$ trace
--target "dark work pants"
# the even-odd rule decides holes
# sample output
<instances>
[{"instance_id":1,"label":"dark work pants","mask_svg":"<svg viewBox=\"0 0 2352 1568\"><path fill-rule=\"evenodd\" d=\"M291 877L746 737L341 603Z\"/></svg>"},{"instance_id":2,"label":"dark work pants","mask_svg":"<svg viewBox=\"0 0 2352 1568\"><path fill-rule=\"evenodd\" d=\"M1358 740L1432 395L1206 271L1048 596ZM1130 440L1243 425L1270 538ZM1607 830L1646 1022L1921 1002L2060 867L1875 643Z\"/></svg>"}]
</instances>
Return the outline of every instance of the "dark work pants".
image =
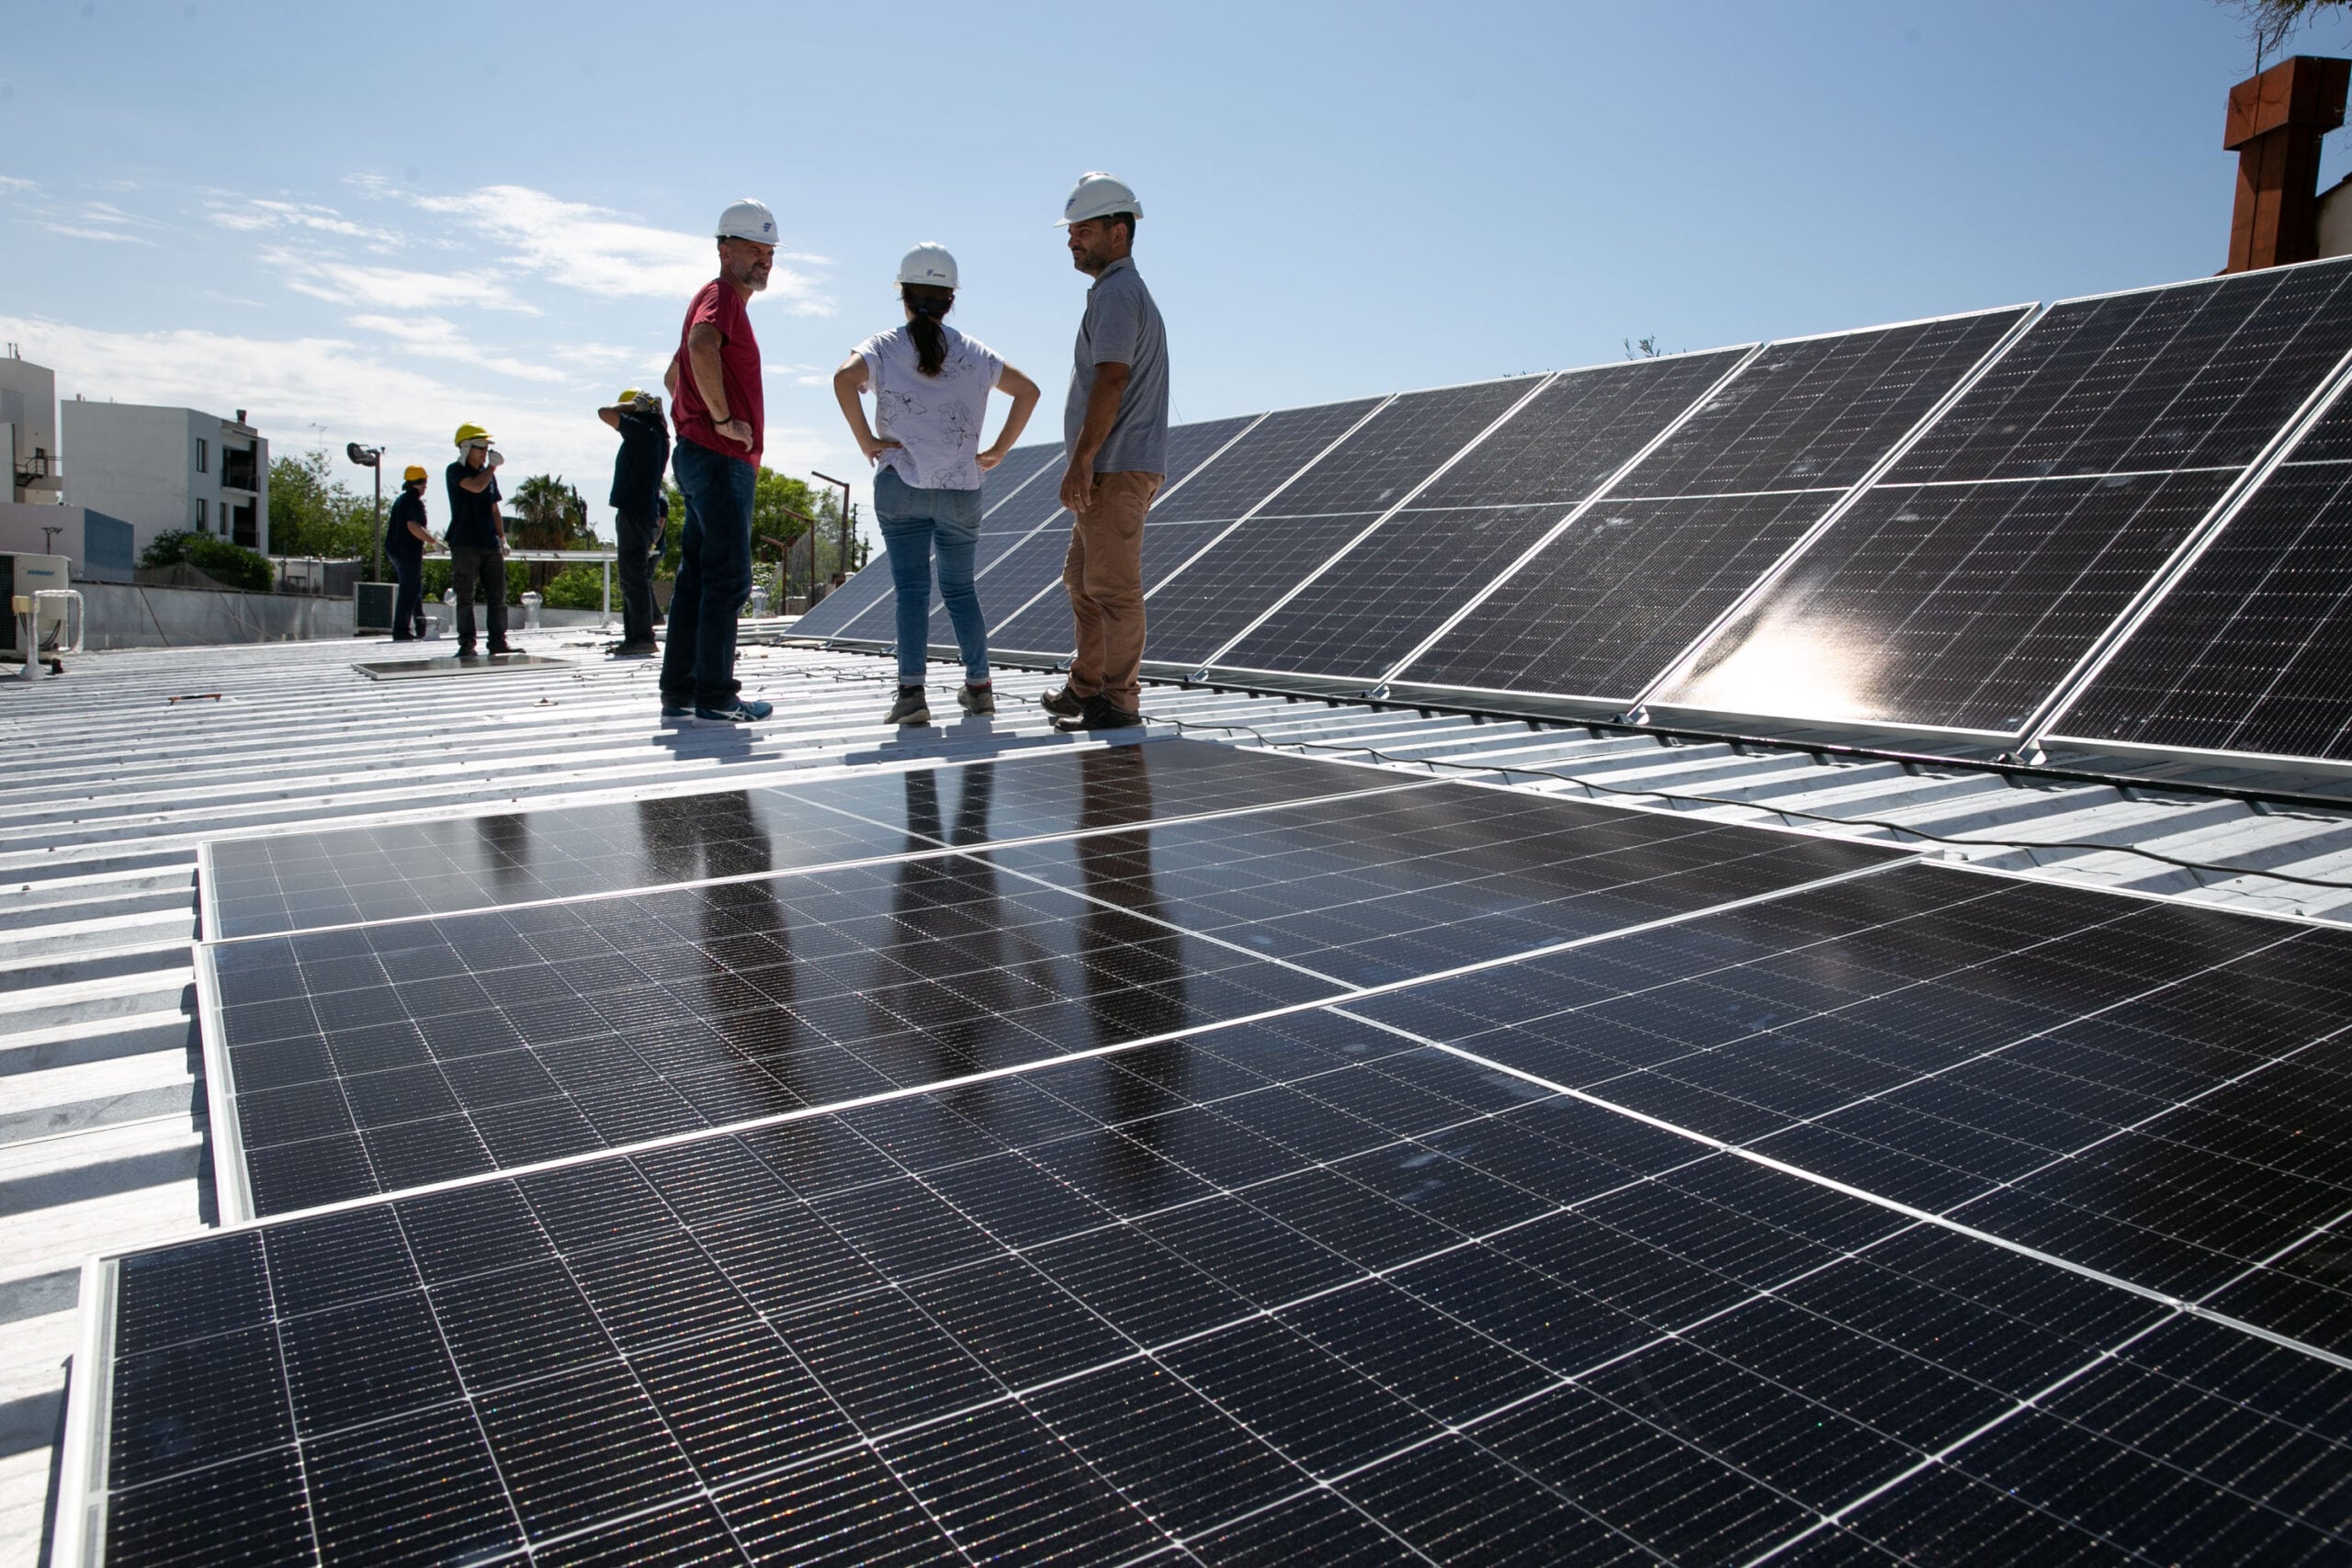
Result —
<instances>
[{"instance_id":1,"label":"dark work pants","mask_svg":"<svg viewBox=\"0 0 2352 1568\"><path fill-rule=\"evenodd\" d=\"M623 642L628 643L650 643L653 637L653 569L660 540L660 519L653 516L639 518L625 513L616 513L616 564L623 610Z\"/></svg>"},{"instance_id":2,"label":"dark work pants","mask_svg":"<svg viewBox=\"0 0 2352 1568\"><path fill-rule=\"evenodd\" d=\"M391 622L394 640L407 640L424 634L422 576L423 557L393 555L390 559L395 573L397 587Z\"/></svg>"},{"instance_id":3,"label":"dark work pants","mask_svg":"<svg viewBox=\"0 0 2352 1568\"><path fill-rule=\"evenodd\" d=\"M470 652L476 649L475 598L479 592L487 606L489 649L492 651L505 651L507 644L505 560L498 548L452 547L459 653Z\"/></svg>"},{"instance_id":4,"label":"dark work pants","mask_svg":"<svg viewBox=\"0 0 2352 1568\"><path fill-rule=\"evenodd\" d=\"M715 707L729 705L741 687L733 676L739 613L749 599L752 581L751 525L757 469L751 463L681 439L673 449L673 469L686 500L680 566L673 584L660 683L665 700Z\"/></svg>"}]
</instances>

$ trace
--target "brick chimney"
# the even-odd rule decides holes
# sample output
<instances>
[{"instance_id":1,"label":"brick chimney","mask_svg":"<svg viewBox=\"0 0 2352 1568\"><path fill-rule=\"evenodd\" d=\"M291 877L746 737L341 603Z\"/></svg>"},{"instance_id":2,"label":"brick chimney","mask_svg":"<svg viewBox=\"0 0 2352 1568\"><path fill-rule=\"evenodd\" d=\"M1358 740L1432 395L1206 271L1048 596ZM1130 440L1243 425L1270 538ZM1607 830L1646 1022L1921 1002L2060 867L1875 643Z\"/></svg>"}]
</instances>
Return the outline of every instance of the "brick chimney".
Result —
<instances>
[{"instance_id":1,"label":"brick chimney","mask_svg":"<svg viewBox=\"0 0 2352 1568\"><path fill-rule=\"evenodd\" d=\"M2235 274L2317 257L2317 189L2321 138L2344 123L2347 82L2352 80L2352 60L2295 55L2230 90L2223 146L2241 155L2226 272Z\"/></svg>"}]
</instances>

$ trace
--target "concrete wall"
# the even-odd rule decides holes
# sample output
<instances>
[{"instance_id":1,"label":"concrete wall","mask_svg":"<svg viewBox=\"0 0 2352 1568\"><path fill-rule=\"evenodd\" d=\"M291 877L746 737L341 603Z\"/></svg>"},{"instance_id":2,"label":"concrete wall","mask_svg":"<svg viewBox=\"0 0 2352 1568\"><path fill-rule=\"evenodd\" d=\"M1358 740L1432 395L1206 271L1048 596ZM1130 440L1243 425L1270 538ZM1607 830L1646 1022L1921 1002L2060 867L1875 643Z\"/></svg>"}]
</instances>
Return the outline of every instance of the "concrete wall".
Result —
<instances>
[{"instance_id":1,"label":"concrete wall","mask_svg":"<svg viewBox=\"0 0 2352 1568\"><path fill-rule=\"evenodd\" d=\"M74 584L84 597L86 620L85 646L91 649L189 646L349 637L354 633L354 607L351 601L92 582Z\"/></svg>"},{"instance_id":2,"label":"concrete wall","mask_svg":"<svg viewBox=\"0 0 2352 1568\"><path fill-rule=\"evenodd\" d=\"M266 491L267 443L248 428L195 409L73 400L61 405L60 435L67 457L67 500L131 523L134 530L134 555L163 532L193 528L230 537L229 508L249 504L254 511L254 547L266 553L268 547ZM254 490L226 488L227 447L249 445L256 447Z\"/></svg>"},{"instance_id":3,"label":"concrete wall","mask_svg":"<svg viewBox=\"0 0 2352 1568\"><path fill-rule=\"evenodd\" d=\"M59 452L54 372L17 357L0 357L0 423L12 427L3 456L13 456L14 463L0 485L0 502L54 501L54 462ZM28 491L15 487L17 472L38 465L52 469L48 485Z\"/></svg>"},{"instance_id":4,"label":"concrete wall","mask_svg":"<svg viewBox=\"0 0 2352 1568\"><path fill-rule=\"evenodd\" d=\"M61 554L70 558L75 579L130 582L135 561L135 531L129 523L84 507L0 502L0 550ZM45 526L62 530L52 535L44 535Z\"/></svg>"}]
</instances>

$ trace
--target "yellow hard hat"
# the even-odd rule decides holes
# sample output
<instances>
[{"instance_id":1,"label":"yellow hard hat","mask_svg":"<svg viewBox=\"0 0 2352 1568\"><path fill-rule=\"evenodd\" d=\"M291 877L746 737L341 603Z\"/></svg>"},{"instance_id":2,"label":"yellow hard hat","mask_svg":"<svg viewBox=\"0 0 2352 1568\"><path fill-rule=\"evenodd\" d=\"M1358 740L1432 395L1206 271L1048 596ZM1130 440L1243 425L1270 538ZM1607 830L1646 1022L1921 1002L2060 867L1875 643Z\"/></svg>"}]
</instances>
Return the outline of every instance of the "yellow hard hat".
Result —
<instances>
[{"instance_id":1,"label":"yellow hard hat","mask_svg":"<svg viewBox=\"0 0 2352 1568\"><path fill-rule=\"evenodd\" d=\"M403 473L403 483L421 482L428 478L427 471L423 466L412 464L407 467Z\"/></svg>"},{"instance_id":2,"label":"yellow hard hat","mask_svg":"<svg viewBox=\"0 0 2352 1568\"><path fill-rule=\"evenodd\" d=\"M616 400L616 405L626 406L632 403L642 395L641 389L628 388L620 391Z\"/></svg>"},{"instance_id":3,"label":"yellow hard hat","mask_svg":"<svg viewBox=\"0 0 2352 1568\"><path fill-rule=\"evenodd\" d=\"M481 425L469 422L459 425L455 433L454 441L456 446L462 447L475 441L487 441L491 439L490 433Z\"/></svg>"}]
</instances>

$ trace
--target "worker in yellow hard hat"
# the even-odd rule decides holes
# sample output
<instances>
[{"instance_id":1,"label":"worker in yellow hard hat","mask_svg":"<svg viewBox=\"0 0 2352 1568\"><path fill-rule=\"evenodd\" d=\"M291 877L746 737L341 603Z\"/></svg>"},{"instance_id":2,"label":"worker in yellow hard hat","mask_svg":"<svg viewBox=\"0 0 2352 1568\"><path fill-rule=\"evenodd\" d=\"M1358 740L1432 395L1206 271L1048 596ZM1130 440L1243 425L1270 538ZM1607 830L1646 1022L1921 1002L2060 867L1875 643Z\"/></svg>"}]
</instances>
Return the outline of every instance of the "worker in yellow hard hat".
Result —
<instances>
[{"instance_id":1,"label":"worker in yellow hard hat","mask_svg":"<svg viewBox=\"0 0 2352 1568\"><path fill-rule=\"evenodd\" d=\"M397 588L392 620L392 641L413 640L423 637L426 630L422 601L422 565L427 547L437 542L429 531L423 495L429 475L424 466L412 464L404 470L401 488L390 511L384 549L395 571Z\"/></svg>"},{"instance_id":2,"label":"worker in yellow hard hat","mask_svg":"<svg viewBox=\"0 0 2352 1568\"><path fill-rule=\"evenodd\" d=\"M624 389L614 403L599 409L597 416L621 436L608 502L615 508L615 537L623 614L623 639L613 650L615 657L650 657L661 652L653 635L652 567L660 553L667 507L663 479L670 460L670 436L660 395L635 388Z\"/></svg>"},{"instance_id":3,"label":"worker in yellow hard hat","mask_svg":"<svg viewBox=\"0 0 2352 1568\"><path fill-rule=\"evenodd\" d=\"M491 446L492 436L482 426L469 422L458 427L454 439L461 456L446 469L446 485L451 511L445 534L452 558L459 659L476 658L475 599L479 595L487 604L488 652L494 656L512 652L507 641L504 519L499 506L502 497L494 474L504 459Z\"/></svg>"}]
</instances>

